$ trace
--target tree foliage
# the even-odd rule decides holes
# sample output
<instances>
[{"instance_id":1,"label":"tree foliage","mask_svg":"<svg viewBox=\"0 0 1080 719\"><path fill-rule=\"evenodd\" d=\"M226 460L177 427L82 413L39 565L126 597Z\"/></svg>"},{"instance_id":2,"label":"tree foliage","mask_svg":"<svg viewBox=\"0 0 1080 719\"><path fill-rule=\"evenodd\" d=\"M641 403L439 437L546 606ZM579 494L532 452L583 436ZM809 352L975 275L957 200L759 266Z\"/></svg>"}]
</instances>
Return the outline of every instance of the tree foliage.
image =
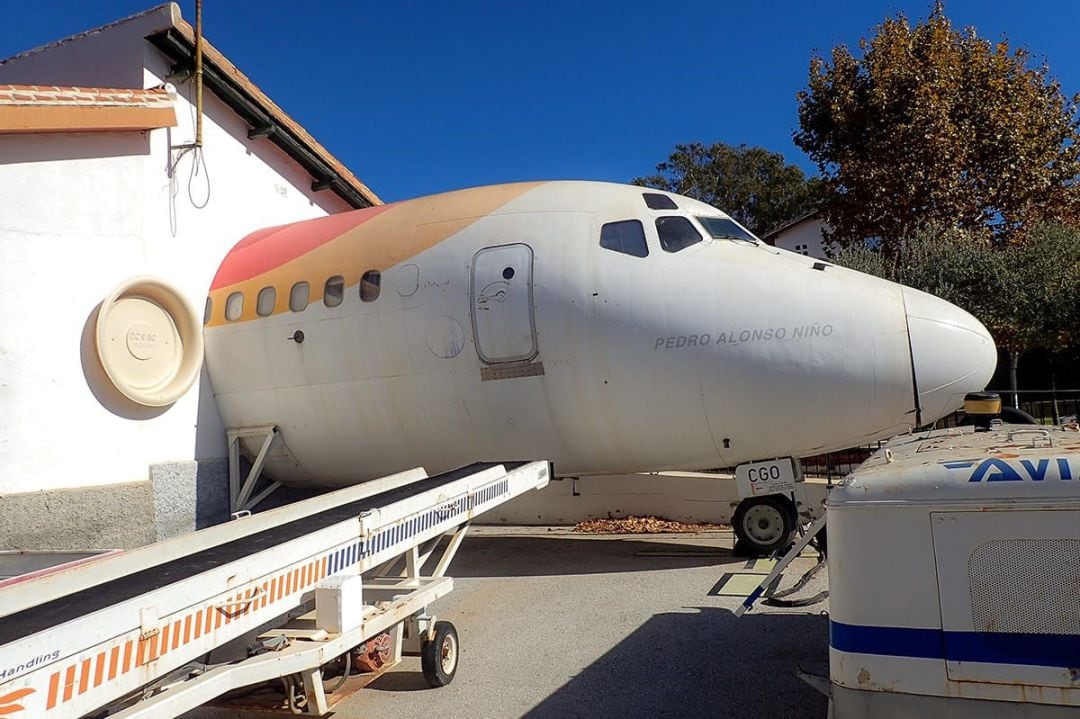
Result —
<instances>
[{"instance_id":1,"label":"tree foliage","mask_svg":"<svg viewBox=\"0 0 1080 719\"><path fill-rule=\"evenodd\" d=\"M1063 347L1080 345L1080 232L1063 226L1044 226L1034 230L1024 244L1006 246L999 254L1002 294L996 327L999 344L1019 353L1038 347L1057 350Z\"/></svg>"},{"instance_id":2,"label":"tree foliage","mask_svg":"<svg viewBox=\"0 0 1080 719\"><path fill-rule=\"evenodd\" d=\"M968 231L955 228L920 230L903 242L903 252L887 257L879 250L867 248L865 244L847 246L835 254L833 260L838 264L887 278L934 294L968 310L987 326L996 341L1010 356L1013 376L1020 357L1031 349L1044 348L1053 351L1080 346L1080 231L1061 225L1041 225L1032 229L1024 243L1005 245L995 244Z\"/></svg>"},{"instance_id":3,"label":"tree foliage","mask_svg":"<svg viewBox=\"0 0 1080 719\"><path fill-rule=\"evenodd\" d=\"M980 239L1020 240L1025 229L1047 221L1076 221L1077 207L1075 181L1080 173L1078 97L1066 98L1045 64L1034 67L1028 50L1010 48L1005 39L994 43L978 37L973 29L955 31L938 2L929 18L913 27L902 14L881 23L872 38L860 40L858 57L843 45L833 48L830 61L816 55L810 62L808 89L798 95L799 126L794 141L818 164L826 191L822 209L836 241L843 245L879 237L885 255L896 253L900 242L926 223L959 228Z\"/></svg>"},{"instance_id":4,"label":"tree foliage","mask_svg":"<svg viewBox=\"0 0 1080 719\"><path fill-rule=\"evenodd\" d=\"M759 236L816 208L815 180L808 180L800 168L785 162L782 155L760 147L734 146L719 142L709 146L699 143L677 144L667 160L658 164L654 175L633 179L633 183L689 196L719 208Z\"/></svg>"}]
</instances>

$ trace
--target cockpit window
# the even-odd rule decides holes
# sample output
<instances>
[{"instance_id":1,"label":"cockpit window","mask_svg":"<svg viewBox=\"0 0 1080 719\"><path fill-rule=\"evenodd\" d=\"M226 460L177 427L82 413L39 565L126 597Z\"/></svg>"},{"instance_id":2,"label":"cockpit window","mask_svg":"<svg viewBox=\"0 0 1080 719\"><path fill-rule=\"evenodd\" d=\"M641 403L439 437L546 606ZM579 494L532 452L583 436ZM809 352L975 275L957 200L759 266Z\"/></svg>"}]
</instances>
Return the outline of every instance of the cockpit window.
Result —
<instances>
[{"instance_id":1,"label":"cockpit window","mask_svg":"<svg viewBox=\"0 0 1080 719\"><path fill-rule=\"evenodd\" d=\"M648 257L648 248L645 237L642 223L637 220L627 220L608 223L604 224L601 229L600 243L601 247L618 252L638 257Z\"/></svg>"},{"instance_id":2,"label":"cockpit window","mask_svg":"<svg viewBox=\"0 0 1080 719\"><path fill-rule=\"evenodd\" d=\"M643 197L648 208L656 210L667 210L678 209L677 204L667 195L656 193L643 193Z\"/></svg>"},{"instance_id":3,"label":"cockpit window","mask_svg":"<svg viewBox=\"0 0 1080 719\"><path fill-rule=\"evenodd\" d=\"M756 237L733 221L727 218L713 217L704 217L698 216L696 218L702 225L713 239L733 239L754 242L760 241Z\"/></svg>"},{"instance_id":4,"label":"cockpit window","mask_svg":"<svg viewBox=\"0 0 1080 719\"><path fill-rule=\"evenodd\" d=\"M689 246L703 241L702 236L687 218L680 216L666 216L657 218L656 225L661 246L665 251L674 253L682 250Z\"/></svg>"}]
</instances>

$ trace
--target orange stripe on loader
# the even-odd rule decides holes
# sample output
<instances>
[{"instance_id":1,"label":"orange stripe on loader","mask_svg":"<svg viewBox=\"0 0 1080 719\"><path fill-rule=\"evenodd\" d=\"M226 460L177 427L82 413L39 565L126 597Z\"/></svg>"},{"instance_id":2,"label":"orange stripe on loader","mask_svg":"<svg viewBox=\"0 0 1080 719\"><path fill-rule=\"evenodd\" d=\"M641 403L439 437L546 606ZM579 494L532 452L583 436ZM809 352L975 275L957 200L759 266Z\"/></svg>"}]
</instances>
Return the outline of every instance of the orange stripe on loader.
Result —
<instances>
[{"instance_id":1,"label":"orange stripe on loader","mask_svg":"<svg viewBox=\"0 0 1080 719\"><path fill-rule=\"evenodd\" d=\"M46 708L51 709L56 705L59 686L60 675L59 671L53 673L50 677Z\"/></svg>"}]
</instances>

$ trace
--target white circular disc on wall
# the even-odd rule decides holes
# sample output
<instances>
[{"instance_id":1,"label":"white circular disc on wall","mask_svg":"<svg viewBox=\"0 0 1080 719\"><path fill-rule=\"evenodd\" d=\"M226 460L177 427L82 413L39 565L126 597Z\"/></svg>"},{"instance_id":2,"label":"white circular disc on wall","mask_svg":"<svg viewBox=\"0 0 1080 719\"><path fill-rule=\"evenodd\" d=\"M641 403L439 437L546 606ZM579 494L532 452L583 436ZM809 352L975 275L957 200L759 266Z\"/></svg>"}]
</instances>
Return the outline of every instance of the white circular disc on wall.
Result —
<instances>
[{"instance_id":1,"label":"white circular disc on wall","mask_svg":"<svg viewBox=\"0 0 1080 719\"><path fill-rule=\"evenodd\" d=\"M178 290L163 280L145 276L130 279L122 283L103 301L99 311L96 328L96 349L103 369L116 389L133 401L145 406L160 407L174 403L191 387L199 373L203 357L202 329L194 310Z\"/></svg>"}]
</instances>

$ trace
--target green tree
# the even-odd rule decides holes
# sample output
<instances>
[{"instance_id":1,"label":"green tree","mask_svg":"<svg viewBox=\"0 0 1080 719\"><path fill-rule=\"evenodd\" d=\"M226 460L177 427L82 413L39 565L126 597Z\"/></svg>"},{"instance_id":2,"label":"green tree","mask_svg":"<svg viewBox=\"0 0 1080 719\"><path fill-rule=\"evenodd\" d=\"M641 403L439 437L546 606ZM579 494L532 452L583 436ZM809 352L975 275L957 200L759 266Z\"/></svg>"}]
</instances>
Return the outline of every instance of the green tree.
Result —
<instances>
[{"instance_id":1,"label":"green tree","mask_svg":"<svg viewBox=\"0 0 1080 719\"><path fill-rule=\"evenodd\" d=\"M633 179L633 183L689 196L719 208L759 236L787 222L802 216L816 207L815 180L808 180L800 168L785 162L782 155L760 147L734 146L719 142L709 146L697 142L677 145L667 160L658 164L655 175Z\"/></svg>"},{"instance_id":2,"label":"green tree","mask_svg":"<svg viewBox=\"0 0 1080 719\"><path fill-rule=\"evenodd\" d=\"M879 24L873 38L860 40L858 57L843 45L833 49L829 61L817 55L810 62L808 89L798 94L799 127L793 140L818 164L826 192L822 208L834 240L843 245L878 237L885 255L897 253L900 242L926 223L965 229L976 237L1010 242L1022 239L1025 229L1047 221L1076 221L1076 180L1080 171L1080 121L1077 103L1080 97L1066 98L1045 64L1033 67L1029 50L1010 48L1005 39L994 43L978 37L973 29L954 30L939 1L928 18L912 27L903 14Z\"/></svg>"},{"instance_id":3,"label":"green tree","mask_svg":"<svg viewBox=\"0 0 1080 719\"><path fill-rule=\"evenodd\" d=\"M1023 244L1007 246L1000 253L1000 272L1002 289L999 312L1001 318L994 328L996 341L1009 352L1011 389L1016 390L1016 374L1020 357L1031 349L1044 348L1056 351L1080 344L1080 313L1076 310L1080 303L1080 232L1061 226L1044 226L1036 229Z\"/></svg>"},{"instance_id":4,"label":"green tree","mask_svg":"<svg viewBox=\"0 0 1080 719\"><path fill-rule=\"evenodd\" d=\"M1009 245L995 244L968 231L952 228L942 230L926 229L916 232L902 243L902 251L889 257L862 244L845 247L835 254L834 261L848 267L880 276L932 293L968 310L987 326L999 347L1005 350L1009 363L1010 389L1017 391L1016 374L1020 358L1030 350L1041 348L1057 351L1080 343L1080 231L1061 225L1041 225L1030 231L1025 243Z\"/></svg>"}]
</instances>

